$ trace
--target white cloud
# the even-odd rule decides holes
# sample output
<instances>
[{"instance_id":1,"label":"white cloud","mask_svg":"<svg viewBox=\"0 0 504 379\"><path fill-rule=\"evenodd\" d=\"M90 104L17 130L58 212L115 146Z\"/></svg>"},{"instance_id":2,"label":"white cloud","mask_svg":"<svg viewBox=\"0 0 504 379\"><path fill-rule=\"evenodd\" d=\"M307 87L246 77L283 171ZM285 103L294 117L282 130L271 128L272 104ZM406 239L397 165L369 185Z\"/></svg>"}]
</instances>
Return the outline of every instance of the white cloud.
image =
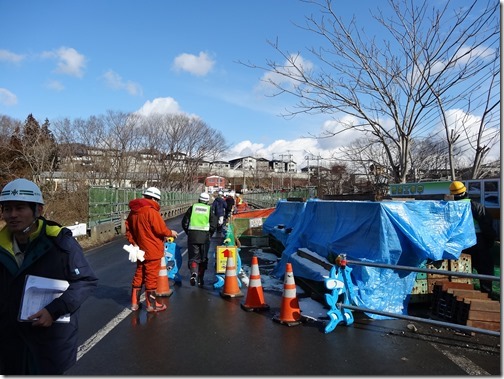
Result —
<instances>
[{"instance_id":1,"label":"white cloud","mask_svg":"<svg viewBox=\"0 0 504 379\"><path fill-rule=\"evenodd\" d=\"M457 53L456 59L459 59L457 63L461 65L465 64L472 59L479 58L483 60L488 60L492 58L495 54L495 49L490 47L482 46L475 47L469 46L463 46Z\"/></svg>"},{"instance_id":2,"label":"white cloud","mask_svg":"<svg viewBox=\"0 0 504 379\"><path fill-rule=\"evenodd\" d=\"M57 65L56 72L67 75L81 78L84 74L84 69L86 66L86 61L85 57L72 48L62 47L56 50L44 52L41 54L42 58L49 58L58 60Z\"/></svg>"},{"instance_id":3,"label":"white cloud","mask_svg":"<svg viewBox=\"0 0 504 379\"><path fill-rule=\"evenodd\" d=\"M46 87L52 90L59 92L64 90L65 88L63 84L59 81L55 80L49 80L46 85Z\"/></svg>"},{"instance_id":4,"label":"white cloud","mask_svg":"<svg viewBox=\"0 0 504 379\"><path fill-rule=\"evenodd\" d=\"M8 90L4 88L0 88L0 104L7 106L12 106L17 104L17 96Z\"/></svg>"},{"instance_id":5,"label":"white cloud","mask_svg":"<svg viewBox=\"0 0 504 379\"><path fill-rule=\"evenodd\" d=\"M294 140L277 140L269 145L254 143L249 140L242 141L228 149L227 156L223 159L232 159L247 156L251 156L257 158L264 158L270 160L281 160L285 161L292 160L297 164L298 169L307 165L307 157L319 157L321 166L333 155L334 151L321 148L319 140L312 138L299 138Z\"/></svg>"},{"instance_id":6,"label":"white cloud","mask_svg":"<svg viewBox=\"0 0 504 379\"><path fill-rule=\"evenodd\" d=\"M323 123L320 134L327 137L319 139L319 144L322 149L332 151L338 148L348 146L358 138L362 138L363 134L352 129L347 129L356 125L360 122L356 117L349 115L345 115L339 120L328 120Z\"/></svg>"},{"instance_id":7,"label":"white cloud","mask_svg":"<svg viewBox=\"0 0 504 379\"><path fill-rule=\"evenodd\" d=\"M182 112L176 100L170 97L164 98L157 98L151 101L145 102L143 106L135 113L137 113L143 116L148 116L152 114L171 114L182 113Z\"/></svg>"},{"instance_id":8,"label":"white cloud","mask_svg":"<svg viewBox=\"0 0 504 379\"><path fill-rule=\"evenodd\" d=\"M108 70L103 76L108 87L118 90L126 90L130 95L134 96L138 95L142 95L142 89L140 85L131 81L124 81L121 76L112 70Z\"/></svg>"},{"instance_id":9,"label":"white cloud","mask_svg":"<svg viewBox=\"0 0 504 379\"><path fill-rule=\"evenodd\" d=\"M7 50L0 49L0 61L4 61L8 62L17 63L23 60L24 60L25 57L26 56L13 53Z\"/></svg>"},{"instance_id":10,"label":"white cloud","mask_svg":"<svg viewBox=\"0 0 504 379\"><path fill-rule=\"evenodd\" d=\"M216 62L206 53L200 52L198 56L190 54L184 53L178 56L174 59L173 66L174 71L184 71L197 76L203 76L209 73L212 69Z\"/></svg>"},{"instance_id":11,"label":"white cloud","mask_svg":"<svg viewBox=\"0 0 504 379\"><path fill-rule=\"evenodd\" d=\"M295 88L299 83L297 78L300 78L301 74L298 70L299 69L304 73L306 73L313 70L314 64L310 61L305 59L299 54L295 55L291 53L290 59L285 61L282 65L277 67L277 72L267 72L262 76L261 81L256 87L256 90L261 92L274 90L275 86L271 83L290 89ZM291 62L294 62L297 68L295 68Z\"/></svg>"}]
</instances>

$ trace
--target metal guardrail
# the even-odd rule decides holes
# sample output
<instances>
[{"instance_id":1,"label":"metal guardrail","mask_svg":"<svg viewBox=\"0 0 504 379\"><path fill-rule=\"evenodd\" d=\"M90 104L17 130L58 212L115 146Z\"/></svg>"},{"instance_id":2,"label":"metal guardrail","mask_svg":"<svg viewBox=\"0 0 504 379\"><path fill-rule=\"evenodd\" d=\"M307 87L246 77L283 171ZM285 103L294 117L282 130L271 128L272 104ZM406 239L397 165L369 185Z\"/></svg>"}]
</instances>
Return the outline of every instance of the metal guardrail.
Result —
<instances>
[{"instance_id":1,"label":"metal guardrail","mask_svg":"<svg viewBox=\"0 0 504 379\"><path fill-rule=\"evenodd\" d=\"M345 308L364 312L373 313L385 316L415 321L467 331L496 336L500 336L500 332L453 323L417 317L407 315L403 315L366 308L349 304L338 303L337 306L340 310ZM462 277L500 281L500 277L452 271L405 266L385 264L365 261L367 262L351 260L347 260L344 258L345 265L357 265L400 270L415 272L423 272L458 277Z\"/></svg>"},{"instance_id":2,"label":"metal guardrail","mask_svg":"<svg viewBox=\"0 0 504 379\"><path fill-rule=\"evenodd\" d=\"M311 198L313 198L317 196L315 188L302 188L304 189L288 190L269 192L248 192L242 195L243 199L248 203L258 208L268 208L275 207L279 200L296 199L301 199L305 200Z\"/></svg>"},{"instance_id":3,"label":"metal guardrail","mask_svg":"<svg viewBox=\"0 0 504 379\"><path fill-rule=\"evenodd\" d=\"M125 215L129 214L129 202L134 199L142 197L142 189L120 188L98 186L89 188L88 195L88 228L107 223L113 223L116 228L119 228ZM161 199L160 203L161 207L175 207L186 204L189 204L197 200L199 194L193 193L177 192L161 191Z\"/></svg>"}]
</instances>

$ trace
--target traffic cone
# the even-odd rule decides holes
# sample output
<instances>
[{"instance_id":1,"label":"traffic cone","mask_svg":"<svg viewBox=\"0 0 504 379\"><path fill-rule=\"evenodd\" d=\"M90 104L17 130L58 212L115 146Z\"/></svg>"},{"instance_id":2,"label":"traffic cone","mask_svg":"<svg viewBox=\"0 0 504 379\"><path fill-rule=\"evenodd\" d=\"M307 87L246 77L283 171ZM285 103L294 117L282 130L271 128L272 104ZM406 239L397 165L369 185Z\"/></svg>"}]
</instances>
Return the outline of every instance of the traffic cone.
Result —
<instances>
[{"instance_id":1,"label":"traffic cone","mask_svg":"<svg viewBox=\"0 0 504 379\"><path fill-rule=\"evenodd\" d=\"M222 297L238 297L243 295L239 287L238 280L234 259L231 254L227 260L227 264L226 268L224 284L223 288L220 293Z\"/></svg>"},{"instance_id":2,"label":"traffic cone","mask_svg":"<svg viewBox=\"0 0 504 379\"><path fill-rule=\"evenodd\" d=\"M273 321L289 326L293 326L298 325L302 323L302 318L296 293L296 287L291 263L286 263L286 270L284 278L284 288L281 307L280 314L273 317Z\"/></svg>"},{"instance_id":3,"label":"traffic cone","mask_svg":"<svg viewBox=\"0 0 504 379\"><path fill-rule=\"evenodd\" d=\"M174 290L170 289L169 281L167 273L166 261L165 257L161 257L161 267L159 273L157 284L156 292L156 296L168 297L172 295L173 291Z\"/></svg>"},{"instance_id":4,"label":"traffic cone","mask_svg":"<svg viewBox=\"0 0 504 379\"><path fill-rule=\"evenodd\" d=\"M247 311L258 311L267 310L271 307L265 303L260 274L257 256L252 256L251 271L247 293L247 295L244 303L241 304L241 308Z\"/></svg>"}]
</instances>

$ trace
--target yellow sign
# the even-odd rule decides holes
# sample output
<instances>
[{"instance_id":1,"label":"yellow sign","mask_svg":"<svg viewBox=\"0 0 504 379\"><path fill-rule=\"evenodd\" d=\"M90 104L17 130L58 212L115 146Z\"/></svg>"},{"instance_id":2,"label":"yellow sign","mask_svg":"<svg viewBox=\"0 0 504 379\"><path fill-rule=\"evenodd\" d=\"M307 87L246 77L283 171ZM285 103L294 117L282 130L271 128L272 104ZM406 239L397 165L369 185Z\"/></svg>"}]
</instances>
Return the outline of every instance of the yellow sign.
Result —
<instances>
[{"instance_id":1,"label":"yellow sign","mask_svg":"<svg viewBox=\"0 0 504 379\"><path fill-rule=\"evenodd\" d=\"M230 256L234 258L235 267L237 263L237 246L216 246L216 274L225 274L227 265L227 260Z\"/></svg>"}]
</instances>

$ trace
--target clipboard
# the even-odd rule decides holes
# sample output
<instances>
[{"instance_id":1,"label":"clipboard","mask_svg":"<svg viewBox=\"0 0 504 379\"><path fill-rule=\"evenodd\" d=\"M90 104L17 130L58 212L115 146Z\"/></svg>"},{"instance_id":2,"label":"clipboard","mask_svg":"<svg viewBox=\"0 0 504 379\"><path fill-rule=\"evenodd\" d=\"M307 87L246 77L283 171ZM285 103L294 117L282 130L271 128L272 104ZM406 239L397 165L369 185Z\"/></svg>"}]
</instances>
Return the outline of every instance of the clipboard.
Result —
<instances>
[{"instance_id":1,"label":"clipboard","mask_svg":"<svg viewBox=\"0 0 504 379\"><path fill-rule=\"evenodd\" d=\"M69 287L69 283L64 280L54 279L33 275L26 275L22 301L18 318L18 321L23 322L31 322L34 320L29 320L28 317L42 309L47 305L60 296ZM70 314L60 316L55 322L59 322L68 323L70 320Z\"/></svg>"}]
</instances>

